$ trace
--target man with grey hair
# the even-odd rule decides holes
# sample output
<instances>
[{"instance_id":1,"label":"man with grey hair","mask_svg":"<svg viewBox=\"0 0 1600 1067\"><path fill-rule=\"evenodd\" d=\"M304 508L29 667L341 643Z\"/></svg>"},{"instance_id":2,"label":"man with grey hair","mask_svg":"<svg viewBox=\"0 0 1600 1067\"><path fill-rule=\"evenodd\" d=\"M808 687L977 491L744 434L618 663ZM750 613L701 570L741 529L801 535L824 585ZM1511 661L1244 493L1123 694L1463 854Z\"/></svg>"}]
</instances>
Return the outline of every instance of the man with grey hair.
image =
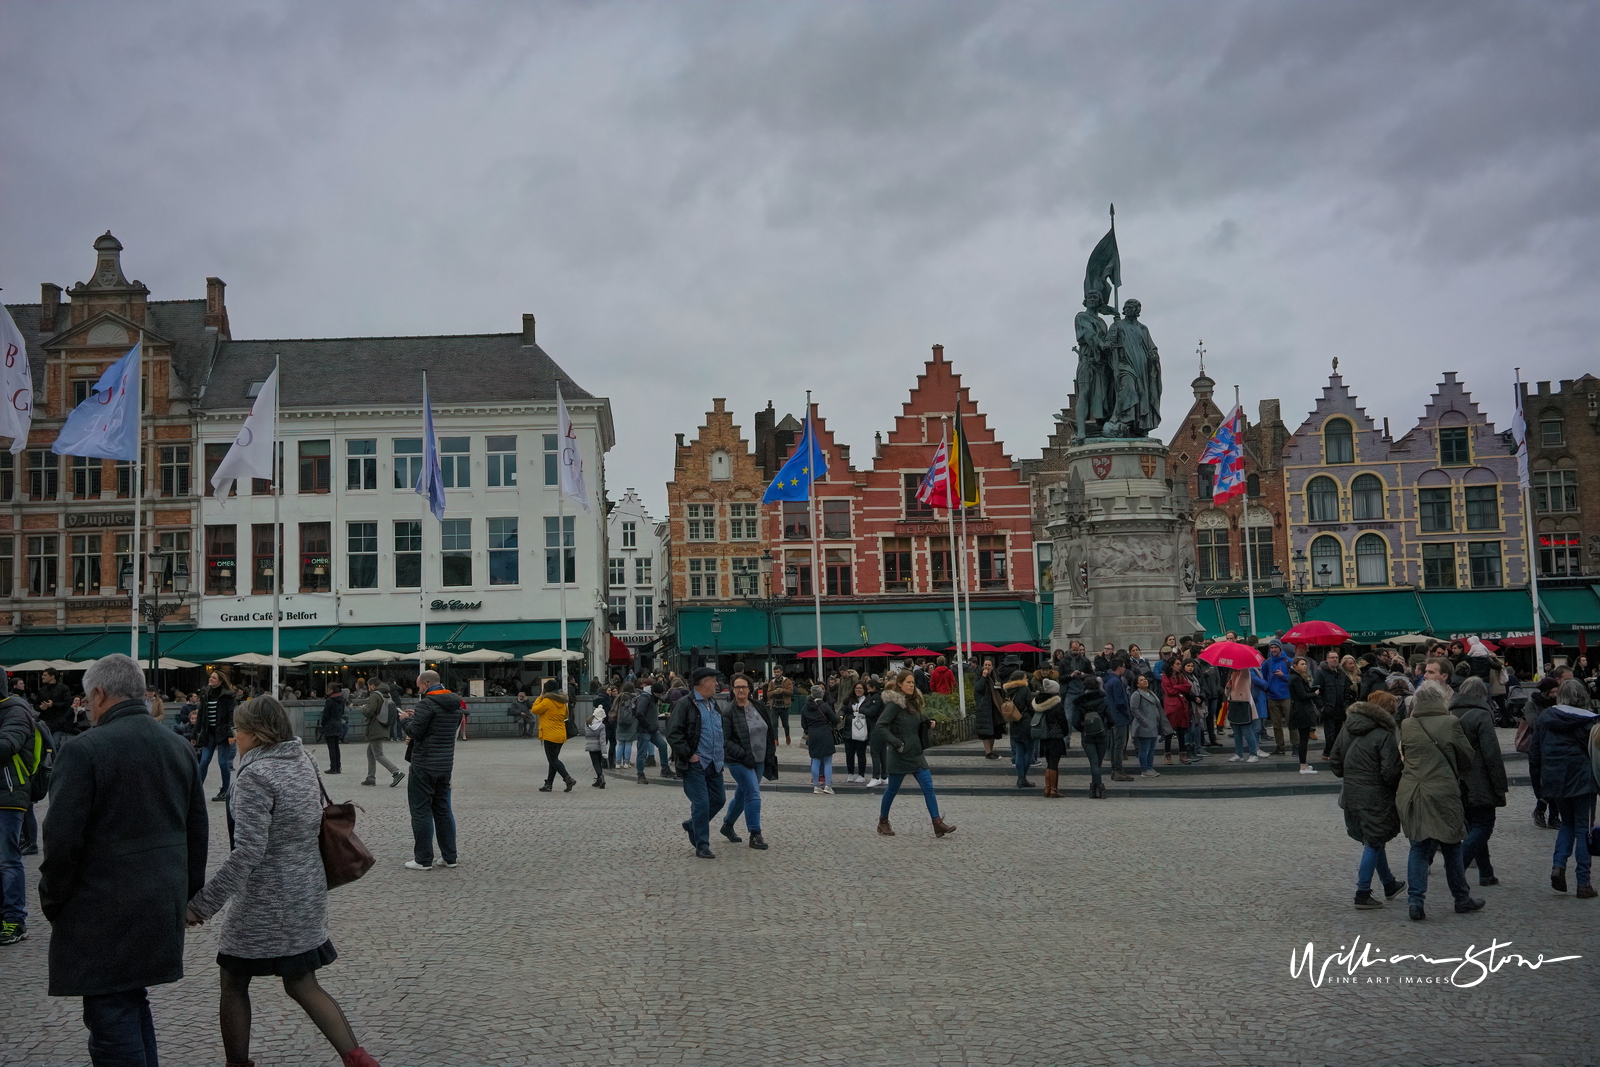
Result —
<instances>
[{"instance_id":1,"label":"man with grey hair","mask_svg":"<svg viewBox=\"0 0 1600 1067\"><path fill-rule=\"evenodd\" d=\"M194 755L183 740L152 718L144 702L145 678L133 659L119 654L102 658L84 674L83 686L93 727L59 752L51 779L38 887L41 909L53 927L49 950L49 995L81 997L93 1064L157 1064L157 1049L147 987L182 980L186 903L204 885L208 842L207 804Z\"/></svg>"},{"instance_id":2,"label":"man with grey hair","mask_svg":"<svg viewBox=\"0 0 1600 1067\"><path fill-rule=\"evenodd\" d=\"M1459 720L1449 713L1450 689L1438 681L1425 681L1417 688L1408 717L1400 723L1399 740L1403 769L1395 800L1401 824L1410 842L1407 885L1410 919L1425 919L1424 907L1429 871L1435 851L1442 854L1446 877L1458 914L1482 909L1484 900L1471 897L1463 869L1462 842L1466 835L1461 783L1468 776L1474 752Z\"/></svg>"}]
</instances>

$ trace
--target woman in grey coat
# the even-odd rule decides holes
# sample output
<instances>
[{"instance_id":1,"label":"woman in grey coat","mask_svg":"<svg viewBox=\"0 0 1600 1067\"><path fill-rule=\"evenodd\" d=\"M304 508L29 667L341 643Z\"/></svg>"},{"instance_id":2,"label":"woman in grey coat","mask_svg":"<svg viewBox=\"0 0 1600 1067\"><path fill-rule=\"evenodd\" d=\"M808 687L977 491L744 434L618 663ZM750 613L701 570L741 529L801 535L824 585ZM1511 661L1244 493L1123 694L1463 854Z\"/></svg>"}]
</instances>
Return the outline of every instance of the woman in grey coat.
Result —
<instances>
[{"instance_id":1,"label":"woman in grey coat","mask_svg":"<svg viewBox=\"0 0 1600 1067\"><path fill-rule=\"evenodd\" d=\"M249 701L234 714L234 727L240 759L229 803L235 824L234 847L227 860L188 903L188 925L200 925L228 904L217 959L221 969L221 1029L228 1064L248 1066L251 1017L249 987L252 977L281 977L285 991L305 1011L339 1053L346 1067L377 1067L376 1061L359 1045L337 1002L318 984L314 971L338 958L328 932L326 876L319 847L323 802L316 763L293 734L286 710L274 698L262 696Z\"/></svg>"},{"instance_id":2,"label":"woman in grey coat","mask_svg":"<svg viewBox=\"0 0 1600 1067\"><path fill-rule=\"evenodd\" d=\"M1344 780L1340 799L1348 835L1363 845L1354 904L1359 909L1379 908L1383 904L1370 892L1374 873L1380 878L1385 899L1391 899L1407 887L1405 882L1394 877L1386 855L1386 844L1400 834L1400 823L1395 797L1402 770L1391 694L1378 690L1369 701L1352 702L1346 710L1345 722L1330 756L1330 770Z\"/></svg>"}]
</instances>

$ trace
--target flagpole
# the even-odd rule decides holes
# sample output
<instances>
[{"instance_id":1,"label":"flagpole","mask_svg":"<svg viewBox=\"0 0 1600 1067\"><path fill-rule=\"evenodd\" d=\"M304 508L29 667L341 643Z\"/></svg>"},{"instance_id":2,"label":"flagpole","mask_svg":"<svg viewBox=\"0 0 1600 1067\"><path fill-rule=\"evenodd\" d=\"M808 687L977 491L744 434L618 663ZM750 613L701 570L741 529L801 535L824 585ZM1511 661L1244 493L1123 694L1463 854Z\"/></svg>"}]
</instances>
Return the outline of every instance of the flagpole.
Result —
<instances>
[{"instance_id":1,"label":"flagpole","mask_svg":"<svg viewBox=\"0 0 1600 1067\"><path fill-rule=\"evenodd\" d=\"M1523 389L1518 366L1516 373L1516 411L1522 437L1517 443L1519 448L1519 478L1525 533L1526 557L1532 606L1533 641L1533 682L1541 677L1543 663L1542 626L1537 575L1538 561L1532 509L1530 487L1525 476L1527 468L1526 424L1522 401Z\"/></svg>"},{"instance_id":2,"label":"flagpole","mask_svg":"<svg viewBox=\"0 0 1600 1067\"><path fill-rule=\"evenodd\" d=\"M947 474L952 467L958 471L955 479L956 490L952 500L948 479L946 502L951 505L948 510L950 554L950 573L954 606L955 635L959 702L961 718L965 718L964 658L962 650L962 611L956 539L956 511L963 499L960 487L960 465L959 448L953 448L946 454ZM948 450L951 442L951 428L948 420L941 418L943 438ZM967 645L970 652L970 628L967 637Z\"/></svg>"},{"instance_id":3,"label":"flagpole","mask_svg":"<svg viewBox=\"0 0 1600 1067\"><path fill-rule=\"evenodd\" d=\"M1250 530L1248 514L1248 503L1249 495L1247 491L1241 497L1240 525L1245 561L1247 593L1251 634L1258 635L1258 627L1253 585L1253 567L1250 549ZM1242 423L1243 419L1239 393L1240 387L1235 385L1236 410L1239 414L1239 448L1242 455L1244 445Z\"/></svg>"},{"instance_id":4,"label":"flagpole","mask_svg":"<svg viewBox=\"0 0 1600 1067\"><path fill-rule=\"evenodd\" d=\"M143 410L143 367L145 355L143 348L144 332L142 327L139 332L139 366L136 381L139 391L137 408L138 428L136 435L137 444L134 477L135 524L133 538L132 567L130 587L131 623L130 627L131 647L130 656L136 663L139 659L140 617L140 588L143 580L141 547L143 462L145 448Z\"/></svg>"},{"instance_id":5,"label":"flagpole","mask_svg":"<svg viewBox=\"0 0 1600 1067\"><path fill-rule=\"evenodd\" d=\"M563 699L567 698L569 691L568 662L565 656L566 647L567 613L565 562L565 520L564 503L566 486L558 484L558 500L557 555L559 592L559 614L561 663L561 680ZM558 411L564 402L558 380L556 387ZM564 470L565 464L565 450L568 446L567 441L561 441L562 451L560 458ZM562 481L558 473L558 483Z\"/></svg>"},{"instance_id":6,"label":"flagpole","mask_svg":"<svg viewBox=\"0 0 1600 1067\"><path fill-rule=\"evenodd\" d=\"M815 421L812 412L811 391L807 389L806 396L808 455L811 476L807 479L808 507L812 537L813 584L816 645L816 684L824 683L821 601L821 585L825 572L821 555L817 514L817 446Z\"/></svg>"},{"instance_id":7,"label":"flagpole","mask_svg":"<svg viewBox=\"0 0 1600 1067\"><path fill-rule=\"evenodd\" d=\"M279 438L279 398L281 391L280 358L276 353L273 380L273 417L271 441L271 458L273 477L271 485L273 504L274 569L272 631L271 695L276 699L279 693L281 642L281 620L280 597L283 580L283 561L281 521L282 471Z\"/></svg>"},{"instance_id":8,"label":"flagpole","mask_svg":"<svg viewBox=\"0 0 1600 1067\"><path fill-rule=\"evenodd\" d=\"M427 663L422 653L427 649L426 634L426 567L425 534L427 519L431 511L431 501L428 494L421 494L421 520L419 524L419 616L418 675L427 671ZM424 433L431 433L428 416L431 412L427 384L427 372L424 370ZM424 441L424 467L427 468L428 443ZM421 474L426 478L429 472L425 468Z\"/></svg>"},{"instance_id":9,"label":"flagpole","mask_svg":"<svg viewBox=\"0 0 1600 1067\"><path fill-rule=\"evenodd\" d=\"M955 456L959 487L958 501L961 507L962 568L960 572L964 591L965 615L966 657L972 656L971 584L967 552L968 537L964 479L965 473L965 457L971 454L964 430L964 423L957 423L961 428L960 442ZM965 718L964 687L961 701L962 717ZM958 670L958 684L963 674Z\"/></svg>"}]
</instances>

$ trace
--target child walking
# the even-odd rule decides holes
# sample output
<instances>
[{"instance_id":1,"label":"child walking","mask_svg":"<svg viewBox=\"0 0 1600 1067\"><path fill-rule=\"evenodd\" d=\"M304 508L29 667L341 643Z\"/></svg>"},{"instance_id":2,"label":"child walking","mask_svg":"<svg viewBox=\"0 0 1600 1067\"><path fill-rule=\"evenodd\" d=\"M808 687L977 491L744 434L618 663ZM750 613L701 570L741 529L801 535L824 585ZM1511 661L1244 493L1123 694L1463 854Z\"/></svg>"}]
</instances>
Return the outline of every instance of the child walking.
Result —
<instances>
[{"instance_id":1,"label":"child walking","mask_svg":"<svg viewBox=\"0 0 1600 1067\"><path fill-rule=\"evenodd\" d=\"M594 769L595 777L592 787L605 788L604 769L605 749L607 742L606 711L602 708L596 708L584 729L585 747Z\"/></svg>"}]
</instances>

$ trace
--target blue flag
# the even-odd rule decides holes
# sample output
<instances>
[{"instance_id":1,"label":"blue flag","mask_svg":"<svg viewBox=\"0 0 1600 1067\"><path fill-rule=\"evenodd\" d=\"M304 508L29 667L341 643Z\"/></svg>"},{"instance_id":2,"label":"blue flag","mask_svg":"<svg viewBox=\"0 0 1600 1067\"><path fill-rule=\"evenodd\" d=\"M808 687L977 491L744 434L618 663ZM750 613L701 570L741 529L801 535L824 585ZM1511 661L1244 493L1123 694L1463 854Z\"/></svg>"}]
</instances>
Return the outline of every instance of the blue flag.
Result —
<instances>
[{"instance_id":1,"label":"blue flag","mask_svg":"<svg viewBox=\"0 0 1600 1067\"><path fill-rule=\"evenodd\" d=\"M445 495L427 385L426 374L424 374L424 447L422 468L415 486L415 492L427 498L430 509L437 520L442 521L445 515Z\"/></svg>"},{"instance_id":2,"label":"blue flag","mask_svg":"<svg viewBox=\"0 0 1600 1067\"><path fill-rule=\"evenodd\" d=\"M141 418L141 342L105 371L96 383L90 396L69 414L52 447L55 454L134 461L138 458Z\"/></svg>"},{"instance_id":3,"label":"blue flag","mask_svg":"<svg viewBox=\"0 0 1600 1067\"><path fill-rule=\"evenodd\" d=\"M825 477L828 471L825 454L817 441L810 412L808 411L802 437L795 452L778 473L763 497L763 504L778 501L796 501L809 499L812 481Z\"/></svg>"}]
</instances>

